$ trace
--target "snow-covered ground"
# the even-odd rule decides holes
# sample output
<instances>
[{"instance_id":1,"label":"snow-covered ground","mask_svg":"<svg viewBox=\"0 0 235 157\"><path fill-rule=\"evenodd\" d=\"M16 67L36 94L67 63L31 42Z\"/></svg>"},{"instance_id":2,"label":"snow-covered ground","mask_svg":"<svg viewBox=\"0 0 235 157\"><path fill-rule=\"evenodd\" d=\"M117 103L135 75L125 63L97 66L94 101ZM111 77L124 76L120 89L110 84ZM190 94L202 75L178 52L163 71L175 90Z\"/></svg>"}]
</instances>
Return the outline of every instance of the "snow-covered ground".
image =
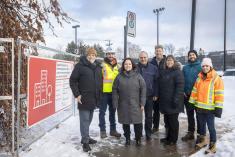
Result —
<instances>
[{"instance_id":1,"label":"snow-covered ground","mask_svg":"<svg viewBox=\"0 0 235 157\"><path fill-rule=\"evenodd\" d=\"M93 156L95 155L84 153L82 150L80 142L79 117L77 113L76 116L70 118L66 121L62 123L59 127L51 131L44 136L39 140L31 145L28 149L20 153L20 157L82 157ZM216 119L216 127L226 127L226 129L223 129L222 136L218 138L217 145L217 153L212 156L221 157L235 157L235 122L234 120L235 116L235 105L234 101L235 97L235 78L224 78L225 86L225 101L223 114L221 119ZM119 140L112 138L108 138L102 141L99 136L98 117L98 110L96 110L93 119L90 130L90 134L94 139L98 140L98 144L92 147L93 152L100 151L101 147L106 146L110 147L110 148L123 145L125 142L124 137ZM192 157L206 156L204 154L205 148L200 151L192 155ZM122 128L120 124L117 124L117 129L122 133ZM108 116L106 116L106 120L108 123ZM107 130L109 130L109 126L107 126Z\"/></svg>"},{"instance_id":2,"label":"snow-covered ground","mask_svg":"<svg viewBox=\"0 0 235 157\"><path fill-rule=\"evenodd\" d=\"M225 127L226 127L228 131L223 133L223 135L221 138L217 139L217 153L211 156L216 157L234 157L235 155L235 130L235 120L234 122L235 114L235 77L224 77L225 91L225 98L224 109L221 120L216 118L215 124L216 123L220 125L218 126ZM194 154L190 156L193 157L198 157L205 156L209 156L211 155L204 155L204 152L206 148L205 148Z\"/></svg>"}]
</instances>

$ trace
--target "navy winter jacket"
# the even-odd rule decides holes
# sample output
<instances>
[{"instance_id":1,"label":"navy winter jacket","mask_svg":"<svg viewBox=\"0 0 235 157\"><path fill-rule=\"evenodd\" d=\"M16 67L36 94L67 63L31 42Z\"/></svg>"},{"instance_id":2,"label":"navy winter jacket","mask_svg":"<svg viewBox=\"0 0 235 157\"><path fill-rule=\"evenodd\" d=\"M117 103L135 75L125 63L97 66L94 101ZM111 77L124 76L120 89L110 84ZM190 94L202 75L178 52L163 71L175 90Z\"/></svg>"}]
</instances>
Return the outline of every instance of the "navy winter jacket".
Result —
<instances>
[{"instance_id":1,"label":"navy winter jacket","mask_svg":"<svg viewBox=\"0 0 235 157\"><path fill-rule=\"evenodd\" d=\"M147 92L146 96L149 97L158 96L158 79L159 75L158 70L155 66L150 63L146 64L148 65L143 65L140 63L138 63L137 69L138 71L144 79L146 84Z\"/></svg>"}]
</instances>

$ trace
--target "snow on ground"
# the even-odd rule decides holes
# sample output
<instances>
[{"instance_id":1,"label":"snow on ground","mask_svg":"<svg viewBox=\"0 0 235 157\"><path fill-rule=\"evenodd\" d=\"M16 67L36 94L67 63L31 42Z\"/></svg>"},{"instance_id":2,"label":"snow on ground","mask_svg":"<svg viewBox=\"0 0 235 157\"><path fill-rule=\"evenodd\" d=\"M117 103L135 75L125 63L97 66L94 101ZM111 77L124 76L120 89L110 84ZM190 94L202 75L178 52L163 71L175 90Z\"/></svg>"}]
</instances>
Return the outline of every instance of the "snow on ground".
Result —
<instances>
[{"instance_id":1,"label":"snow on ground","mask_svg":"<svg viewBox=\"0 0 235 157\"><path fill-rule=\"evenodd\" d=\"M216 118L215 123L219 126L228 128L227 129L227 131L225 131L222 137L218 139L217 140L217 153L212 155L211 156L216 157L234 157L235 155L235 130L235 120L234 122L235 114L235 77L224 77L225 91L225 97L224 110L221 119ZM204 150L205 152L206 148L204 148L197 153L191 156L192 157L210 156L210 155L204 155Z\"/></svg>"},{"instance_id":2,"label":"snow on ground","mask_svg":"<svg viewBox=\"0 0 235 157\"><path fill-rule=\"evenodd\" d=\"M82 157L93 156L95 155L84 153L82 150L80 142L80 136L79 117L77 113L76 116L70 118L66 121L60 124L59 128L54 129L48 133L43 137L39 140L31 145L28 149L20 153L20 157ZM219 138L217 142L217 153L211 156L222 157L235 157L235 151L234 149L235 145L235 120L234 122L235 114L235 105L234 101L235 89L235 78L224 78L225 84L225 101L223 114L221 119L216 118L216 128L223 127L222 131L222 137ZM112 148L119 146L124 145L125 140L122 136L121 141L111 137L104 140L99 138L98 114L98 110L95 110L93 119L90 130L90 134L92 138L98 140L98 144L92 147L93 152L97 152L104 146ZM204 156L205 148L200 151L192 155L192 157L199 157ZM123 133L121 125L117 123L117 130ZM109 133L109 126L106 126L107 133ZM108 122L108 116L106 116L106 122ZM186 115L182 115L183 117ZM132 132L133 134L133 127ZM207 156L211 155L206 155Z\"/></svg>"}]
</instances>

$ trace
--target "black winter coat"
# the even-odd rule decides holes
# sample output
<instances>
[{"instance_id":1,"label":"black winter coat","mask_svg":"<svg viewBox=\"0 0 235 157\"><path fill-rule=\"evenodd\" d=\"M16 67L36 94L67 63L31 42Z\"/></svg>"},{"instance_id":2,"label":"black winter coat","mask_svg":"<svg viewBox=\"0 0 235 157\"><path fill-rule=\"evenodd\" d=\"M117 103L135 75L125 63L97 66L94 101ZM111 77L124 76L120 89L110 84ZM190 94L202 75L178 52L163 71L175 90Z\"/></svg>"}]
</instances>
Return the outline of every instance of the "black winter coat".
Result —
<instances>
[{"instance_id":1,"label":"black winter coat","mask_svg":"<svg viewBox=\"0 0 235 157\"><path fill-rule=\"evenodd\" d=\"M75 67L70 77L70 87L75 97L77 97L81 94L81 100L82 104L78 104L78 109L89 110L95 109L98 105L101 98L102 90L102 68L100 63L96 61L92 64L87 60L85 56L81 57L80 61Z\"/></svg>"},{"instance_id":2,"label":"black winter coat","mask_svg":"<svg viewBox=\"0 0 235 157\"><path fill-rule=\"evenodd\" d=\"M179 113L184 111L184 79L182 71L180 69L179 65L176 63L173 67L169 69L165 69L160 72L159 83L159 108L161 113L166 114L170 114Z\"/></svg>"},{"instance_id":3,"label":"black winter coat","mask_svg":"<svg viewBox=\"0 0 235 157\"><path fill-rule=\"evenodd\" d=\"M160 72L165 69L166 56L164 55L163 54L163 59L158 63L160 64L157 63L156 58L157 57L153 57L151 61L149 62L152 64L157 67L158 71Z\"/></svg>"}]
</instances>

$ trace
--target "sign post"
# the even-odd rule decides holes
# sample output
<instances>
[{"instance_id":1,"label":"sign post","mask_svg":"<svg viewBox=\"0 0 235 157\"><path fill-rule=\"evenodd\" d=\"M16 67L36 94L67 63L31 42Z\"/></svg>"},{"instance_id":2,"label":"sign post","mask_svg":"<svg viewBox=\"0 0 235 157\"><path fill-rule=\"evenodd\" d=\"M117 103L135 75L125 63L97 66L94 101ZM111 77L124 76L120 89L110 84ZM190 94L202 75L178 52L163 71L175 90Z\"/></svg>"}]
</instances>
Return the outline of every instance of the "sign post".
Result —
<instances>
[{"instance_id":1,"label":"sign post","mask_svg":"<svg viewBox=\"0 0 235 157\"><path fill-rule=\"evenodd\" d=\"M128 57L127 56L127 35L131 37L136 37L136 14L132 12L128 11L127 14L126 21L126 25L124 27L124 58Z\"/></svg>"}]
</instances>

